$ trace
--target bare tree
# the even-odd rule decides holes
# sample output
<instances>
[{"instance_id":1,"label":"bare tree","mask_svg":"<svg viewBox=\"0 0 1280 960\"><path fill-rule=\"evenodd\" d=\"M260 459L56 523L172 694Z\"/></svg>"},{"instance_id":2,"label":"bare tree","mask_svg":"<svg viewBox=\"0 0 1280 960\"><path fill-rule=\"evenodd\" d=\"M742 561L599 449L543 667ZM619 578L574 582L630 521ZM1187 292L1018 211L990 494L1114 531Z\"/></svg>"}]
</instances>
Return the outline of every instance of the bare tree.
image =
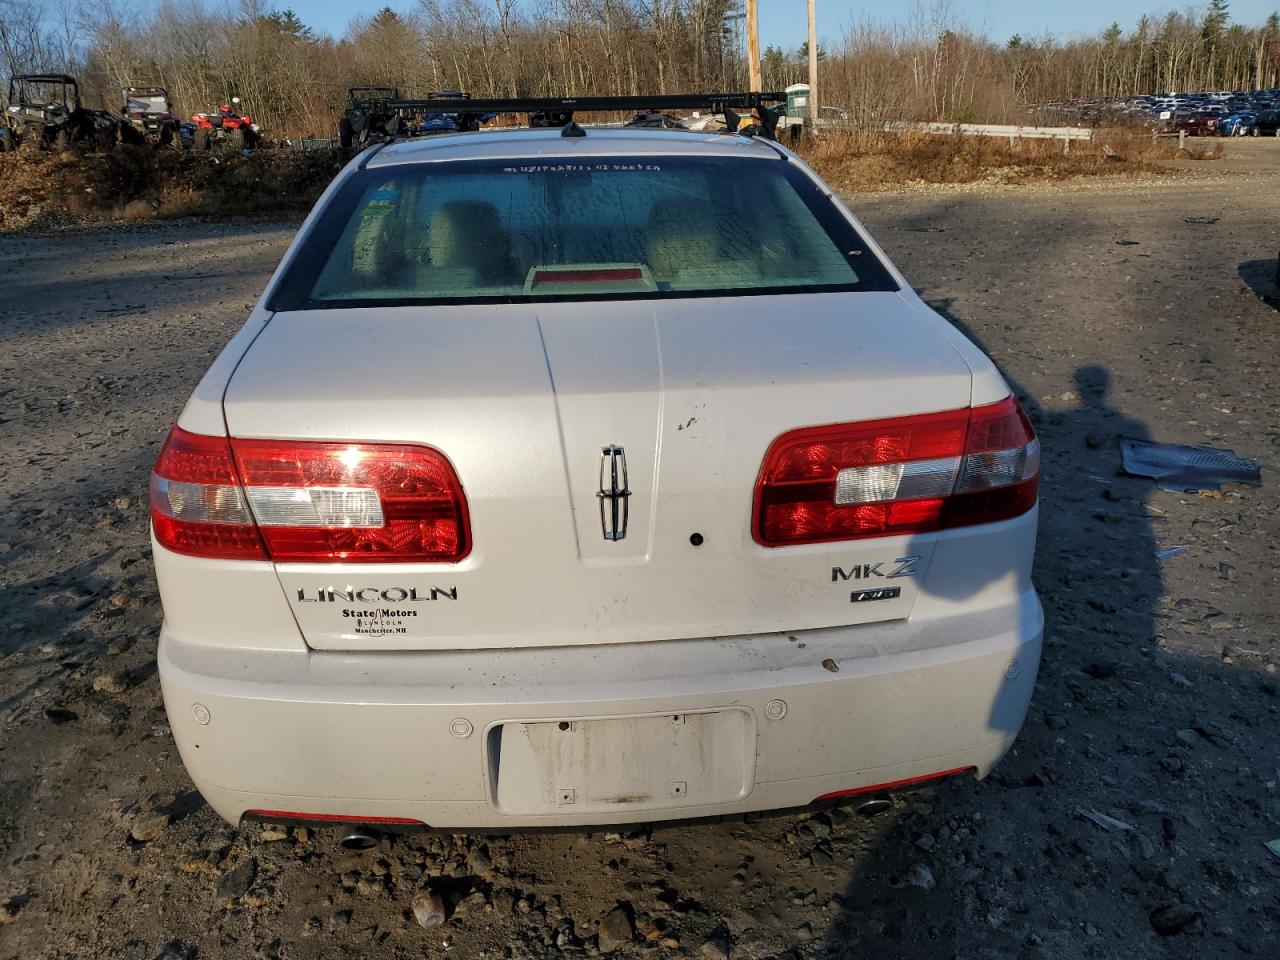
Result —
<instances>
[{"instance_id":1,"label":"bare tree","mask_svg":"<svg viewBox=\"0 0 1280 960\"><path fill-rule=\"evenodd\" d=\"M237 94L263 126L280 135L329 132L342 107L345 86L388 84L409 95L456 88L477 96L664 92L736 88L744 83L737 0L420 0L411 14L386 10L355 20L341 38L319 35L287 10L278 12L265 0L160 0L146 9L117 0L0 0L0 55L10 72L57 69L79 75L88 100L116 109L121 85L159 82L184 114L209 109ZM888 22L865 19L851 24L836 38L820 66L825 101L872 125L886 119L1005 120L1023 117L1030 103L1073 97L1107 97L1193 89L1267 87L1280 83L1280 16L1256 27L1226 22L1224 8L1142 17L1129 32L1115 24L1096 36L1060 41L1049 35L998 42L967 25L949 0L914 0L907 15ZM765 56L771 87L802 79L796 51L773 45Z\"/></svg>"}]
</instances>

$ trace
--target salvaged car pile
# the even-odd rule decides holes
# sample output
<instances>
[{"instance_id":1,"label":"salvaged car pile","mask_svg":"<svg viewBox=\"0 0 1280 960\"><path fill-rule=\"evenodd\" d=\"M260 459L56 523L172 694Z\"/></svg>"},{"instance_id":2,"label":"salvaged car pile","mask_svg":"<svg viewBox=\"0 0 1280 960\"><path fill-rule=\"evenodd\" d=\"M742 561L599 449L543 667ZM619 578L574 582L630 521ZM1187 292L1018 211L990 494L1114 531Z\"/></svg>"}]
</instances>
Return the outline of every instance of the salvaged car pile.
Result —
<instances>
[{"instance_id":1,"label":"salvaged car pile","mask_svg":"<svg viewBox=\"0 0 1280 960\"><path fill-rule=\"evenodd\" d=\"M1037 122L1053 123L1062 122L1088 126L1136 124L1168 132L1181 132L1193 136L1276 136L1280 127L1280 88L1245 91L1197 92L1162 95L1142 95L1126 98L1056 101L1037 104L1028 111L1037 117Z\"/></svg>"},{"instance_id":2,"label":"salvaged car pile","mask_svg":"<svg viewBox=\"0 0 1280 960\"><path fill-rule=\"evenodd\" d=\"M1018 736L1036 678L1044 620L1030 576L1038 518L1039 442L1007 383L983 353L923 302L831 189L773 137L780 94L719 94L694 97L422 102L424 112L675 110L697 105L725 114L730 133L578 125L399 141L368 148L346 166L302 229L243 326L198 385L159 455L150 484L155 566L166 617L157 654L166 710L187 771L211 806L229 821L342 822L359 828L462 829L635 823L793 807L956 775L986 777Z\"/></svg>"}]
</instances>

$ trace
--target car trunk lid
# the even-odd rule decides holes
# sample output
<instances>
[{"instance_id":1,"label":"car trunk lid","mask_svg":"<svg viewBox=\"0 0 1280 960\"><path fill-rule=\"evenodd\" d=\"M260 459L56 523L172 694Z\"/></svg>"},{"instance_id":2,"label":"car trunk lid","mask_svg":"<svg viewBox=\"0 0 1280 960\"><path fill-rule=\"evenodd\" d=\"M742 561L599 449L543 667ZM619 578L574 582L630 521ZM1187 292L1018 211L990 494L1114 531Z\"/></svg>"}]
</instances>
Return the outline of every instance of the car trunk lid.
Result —
<instances>
[{"instance_id":1,"label":"car trunk lid","mask_svg":"<svg viewBox=\"0 0 1280 960\"><path fill-rule=\"evenodd\" d=\"M780 296L314 310L275 314L241 362L224 396L227 425L233 437L421 443L442 451L454 464L467 498L474 548L460 563L277 563L277 576L309 645L320 650L451 649L623 642L795 630L903 618L910 613L935 540L929 533L769 549L752 540L752 496L765 451L776 437L793 428L962 408L970 405L971 370L931 320L901 294L861 292ZM853 601L857 592L883 588L875 602Z\"/></svg>"}]
</instances>

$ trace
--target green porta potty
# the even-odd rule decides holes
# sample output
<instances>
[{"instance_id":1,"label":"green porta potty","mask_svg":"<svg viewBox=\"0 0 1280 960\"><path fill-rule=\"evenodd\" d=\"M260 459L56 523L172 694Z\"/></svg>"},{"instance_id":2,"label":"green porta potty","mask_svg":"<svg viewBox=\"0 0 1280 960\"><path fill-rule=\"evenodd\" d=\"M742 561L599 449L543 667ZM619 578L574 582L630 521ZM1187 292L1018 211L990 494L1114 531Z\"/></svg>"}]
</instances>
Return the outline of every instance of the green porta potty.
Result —
<instances>
[{"instance_id":1,"label":"green porta potty","mask_svg":"<svg viewBox=\"0 0 1280 960\"><path fill-rule=\"evenodd\" d=\"M786 100L786 111L788 118L801 120L810 118L809 105L809 84L797 83L785 88Z\"/></svg>"}]
</instances>

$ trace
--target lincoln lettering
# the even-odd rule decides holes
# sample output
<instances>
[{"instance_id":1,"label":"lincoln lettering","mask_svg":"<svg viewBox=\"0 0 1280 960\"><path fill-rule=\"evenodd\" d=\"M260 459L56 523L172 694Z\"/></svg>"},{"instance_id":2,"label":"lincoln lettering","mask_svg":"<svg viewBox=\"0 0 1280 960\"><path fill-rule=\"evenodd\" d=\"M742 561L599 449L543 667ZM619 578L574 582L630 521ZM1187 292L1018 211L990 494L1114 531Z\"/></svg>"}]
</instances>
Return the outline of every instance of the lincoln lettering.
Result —
<instances>
[{"instance_id":1,"label":"lincoln lettering","mask_svg":"<svg viewBox=\"0 0 1280 960\"><path fill-rule=\"evenodd\" d=\"M456 586L447 588L391 587L387 588L348 586L342 589L330 587L306 590L301 588L297 590L297 601L303 603L331 603L341 601L351 603L357 602L370 604L427 602L442 599L456 600L458 596Z\"/></svg>"}]
</instances>

